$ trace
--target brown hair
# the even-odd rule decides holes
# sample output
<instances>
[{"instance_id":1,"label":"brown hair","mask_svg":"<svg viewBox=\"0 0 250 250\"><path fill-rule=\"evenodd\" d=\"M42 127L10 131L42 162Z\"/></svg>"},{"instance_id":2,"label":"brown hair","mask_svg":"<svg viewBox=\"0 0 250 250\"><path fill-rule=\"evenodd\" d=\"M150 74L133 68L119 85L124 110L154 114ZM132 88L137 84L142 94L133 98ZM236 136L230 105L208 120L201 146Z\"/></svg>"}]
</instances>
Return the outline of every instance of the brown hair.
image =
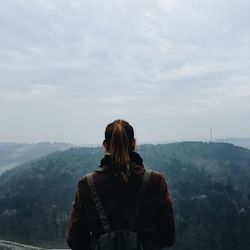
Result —
<instances>
[{"instance_id":1,"label":"brown hair","mask_svg":"<svg viewBox=\"0 0 250 250\"><path fill-rule=\"evenodd\" d=\"M127 182L130 173L129 168L130 157L129 156L129 152L133 150L134 132L133 127L127 122L123 120L115 120L115 121L107 125L105 132L105 142L109 151L111 155L113 171L116 176L122 181Z\"/></svg>"}]
</instances>

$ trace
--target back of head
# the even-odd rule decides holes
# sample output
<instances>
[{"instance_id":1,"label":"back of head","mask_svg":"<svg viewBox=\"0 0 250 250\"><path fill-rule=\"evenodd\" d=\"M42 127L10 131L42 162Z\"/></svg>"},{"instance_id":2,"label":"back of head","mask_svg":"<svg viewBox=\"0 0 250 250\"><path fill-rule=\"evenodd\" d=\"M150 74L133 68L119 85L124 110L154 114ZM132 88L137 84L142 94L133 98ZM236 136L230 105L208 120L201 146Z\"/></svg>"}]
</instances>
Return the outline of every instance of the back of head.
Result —
<instances>
[{"instance_id":1,"label":"back of head","mask_svg":"<svg viewBox=\"0 0 250 250\"><path fill-rule=\"evenodd\" d=\"M134 150L134 131L132 126L127 122L123 120L115 120L115 121L107 125L105 132L105 139L106 149L110 152L112 161L112 165L114 174L123 182L127 182L130 173L129 168L129 164L130 160L129 153L130 151Z\"/></svg>"}]
</instances>

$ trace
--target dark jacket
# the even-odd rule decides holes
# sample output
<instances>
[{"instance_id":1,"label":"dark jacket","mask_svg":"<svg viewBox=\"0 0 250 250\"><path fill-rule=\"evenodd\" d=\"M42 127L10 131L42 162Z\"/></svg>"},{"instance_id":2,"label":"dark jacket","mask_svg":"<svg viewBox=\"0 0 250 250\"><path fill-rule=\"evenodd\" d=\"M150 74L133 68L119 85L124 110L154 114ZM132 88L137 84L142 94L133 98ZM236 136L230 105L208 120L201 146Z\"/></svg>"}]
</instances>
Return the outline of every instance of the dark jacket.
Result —
<instances>
[{"instance_id":1,"label":"dark jacket","mask_svg":"<svg viewBox=\"0 0 250 250\"><path fill-rule=\"evenodd\" d=\"M150 178L143 202L143 205L139 213L136 224L136 230L140 239L143 243L144 249L159 249L163 247L171 246L174 242L176 237L175 218L171 196L164 178L160 173L153 171ZM94 171L94 180L98 193L101 198L105 211L113 230L126 228L127 219L126 214L126 206L129 200L136 199L141 182L143 174L145 170L142 164L140 166L135 162L130 163L131 174L127 183L122 183L114 176L111 165L104 165L101 170ZM91 241L92 237L96 239L104 232L98 215L95 206L91 197L85 176L78 182L78 188L76 193L70 220L67 241L71 249L76 250L90 249Z\"/></svg>"}]
</instances>

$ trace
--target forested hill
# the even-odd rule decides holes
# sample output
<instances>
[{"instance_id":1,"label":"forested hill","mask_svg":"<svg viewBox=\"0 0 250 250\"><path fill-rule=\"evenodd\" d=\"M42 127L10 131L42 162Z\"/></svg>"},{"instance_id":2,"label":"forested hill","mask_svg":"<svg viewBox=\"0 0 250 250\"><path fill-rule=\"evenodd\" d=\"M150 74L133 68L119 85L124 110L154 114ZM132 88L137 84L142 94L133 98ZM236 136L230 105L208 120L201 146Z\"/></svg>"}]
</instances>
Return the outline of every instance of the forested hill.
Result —
<instances>
[{"instance_id":1,"label":"forested hill","mask_svg":"<svg viewBox=\"0 0 250 250\"><path fill-rule=\"evenodd\" d=\"M22 143L21 143L0 142L0 174L7 170L8 170L18 165L28 161L33 160L40 157L56 151L65 150L70 148L74 145L70 144L64 143L57 143L43 142L34 144Z\"/></svg>"},{"instance_id":2,"label":"forested hill","mask_svg":"<svg viewBox=\"0 0 250 250\"><path fill-rule=\"evenodd\" d=\"M193 166L197 169L202 170L214 180L230 185L234 185L234 188L249 191L250 189L250 150L242 147L234 146L233 144L223 143L186 142L180 143L173 143L161 145L143 145L139 148L143 155L146 164L160 170L169 175L169 173L166 169L164 162L168 162L169 159L173 160L175 159L179 161L183 164L188 164Z\"/></svg>"},{"instance_id":3,"label":"forested hill","mask_svg":"<svg viewBox=\"0 0 250 250\"><path fill-rule=\"evenodd\" d=\"M217 139L214 141L219 142L230 143L235 145L237 146L244 147L250 149L250 138L220 138L222 139Z\"/></svg>"},{"instance_id":4,"label":"forested hill","mask_svg":"<svg viewBox=\"0 0 250 250\"><path fill-rule=\"evenodd\" d=\"M178 232L178 239L173 249L203 249L249 249L250 243L249 237L250 219L250 151L246 149L223 143L184 142L160 145L141 145L137 148L144 160L145 165L162 172L166 177L172 192L177 216ZM78 179L98 166L103 153L100 148L72 148L65 151L53 153L38 160L24 164L5 173L0 178L0 238L7 239L38 246L61 247L65 246L65 236L67 229L68 216Z\"/></svg>"}]
</instances>

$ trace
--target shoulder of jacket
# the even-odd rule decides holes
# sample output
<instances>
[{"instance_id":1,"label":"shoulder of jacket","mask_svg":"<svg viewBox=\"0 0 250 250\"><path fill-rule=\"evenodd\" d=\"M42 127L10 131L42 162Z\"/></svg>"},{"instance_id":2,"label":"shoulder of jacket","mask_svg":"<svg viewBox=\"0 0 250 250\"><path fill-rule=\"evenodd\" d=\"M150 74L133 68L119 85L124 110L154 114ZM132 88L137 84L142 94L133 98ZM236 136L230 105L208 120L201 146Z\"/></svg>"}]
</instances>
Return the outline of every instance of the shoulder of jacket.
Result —
<instances>
[{"instance_id":1,"label":"shoulder of jacket","mask_svg":"<svg viewBox=\"0 0 250 250\"><path fill-rule=\"evenodd\" d=\"M78 185L80 185L87 182L87 177L91 175L94 175L95 174L95 170L94 172L91 172L87 174L86 175L81 177L78 182Z\"/></svg>"},{"instance_id":2,"label":"shoulder of jacket","mask_svg":"<svg viewBox=\"0 0 250 250\"><path fill-rule=\"evenodd\" d=\"M151 172L151 176L152 175L159 178L164 178L163 174L157 171L149 169L145 169L145 171L150 171Z\"/></svg>"}]
</instances>

